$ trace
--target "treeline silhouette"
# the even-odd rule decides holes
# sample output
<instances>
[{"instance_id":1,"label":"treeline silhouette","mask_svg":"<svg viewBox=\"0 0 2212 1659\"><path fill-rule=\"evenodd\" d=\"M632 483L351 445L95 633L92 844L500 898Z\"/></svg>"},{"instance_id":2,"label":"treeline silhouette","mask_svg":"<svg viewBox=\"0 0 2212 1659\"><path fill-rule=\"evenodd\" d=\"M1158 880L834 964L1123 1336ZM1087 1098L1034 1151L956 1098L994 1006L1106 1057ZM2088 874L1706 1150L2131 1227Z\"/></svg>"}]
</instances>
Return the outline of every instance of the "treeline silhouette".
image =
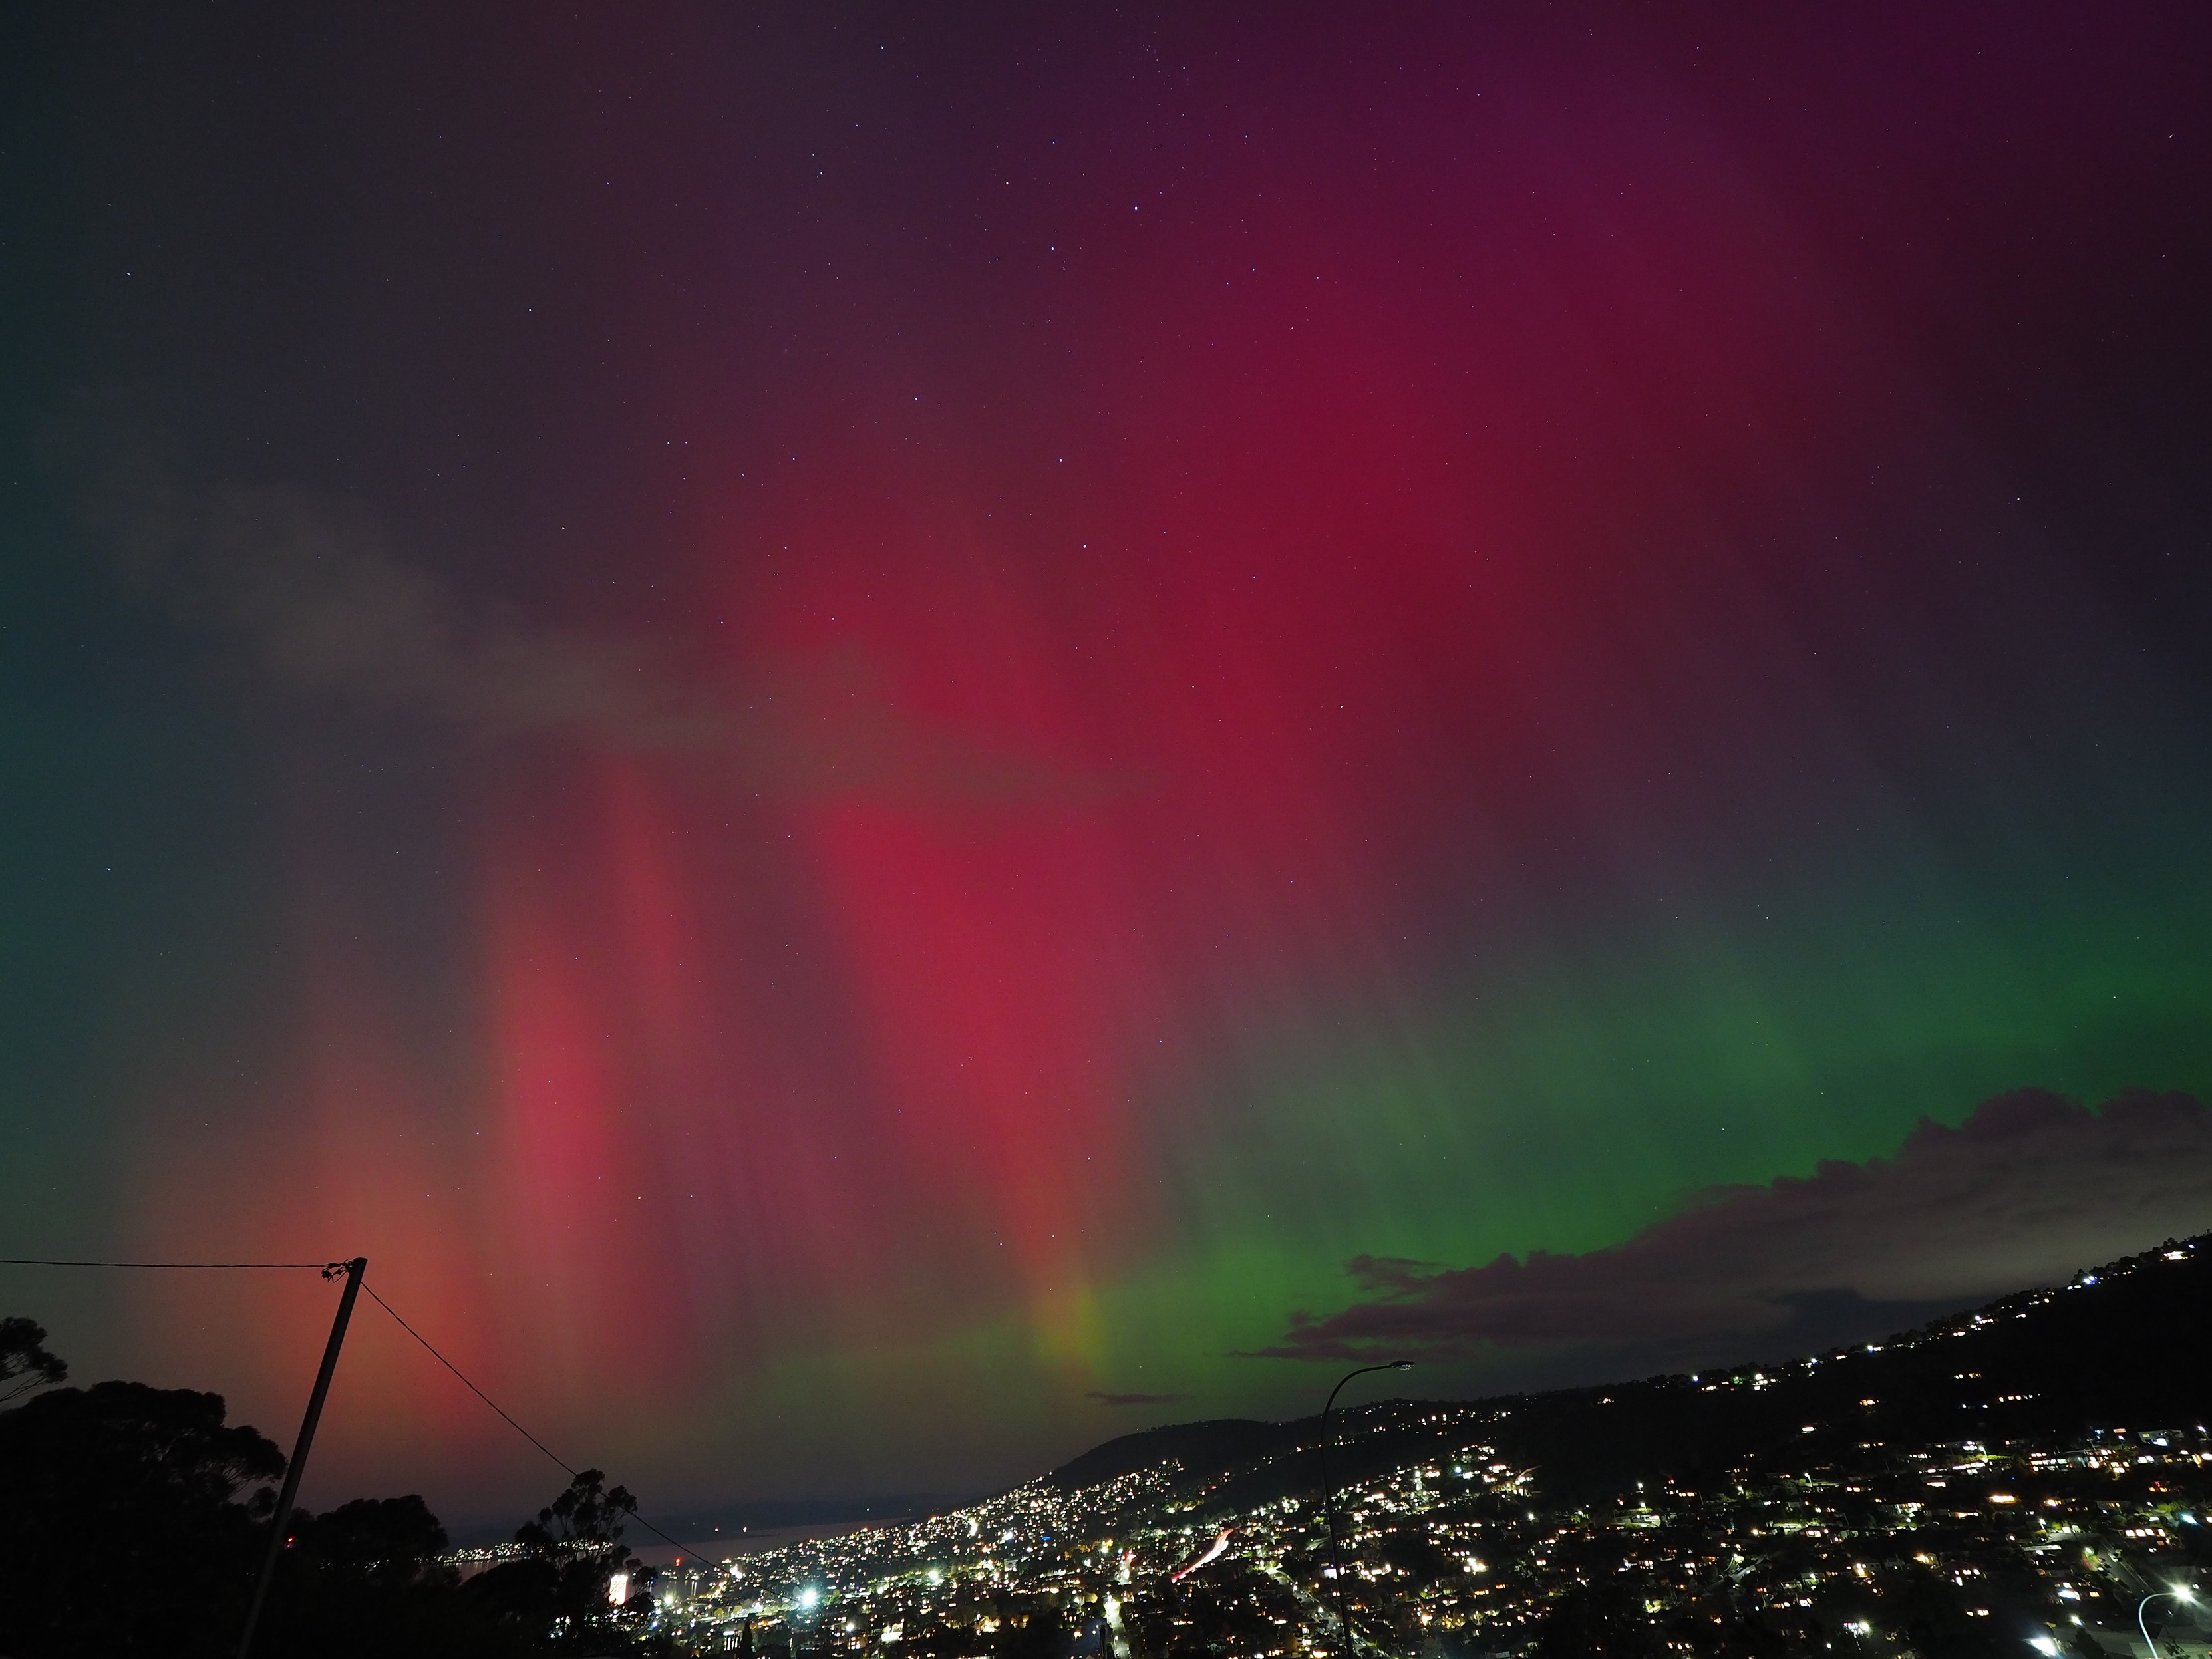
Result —
<instances>
[{"instance_id":1,"label":"treeline silhouette","mask_svg":"<svg viewBox=\"0 0 2212 1659\"><path fill-rule=\"evenodd\" d=\"M44 1347L46 1332L27 1318L0 1320L0 1401L28 1395L0 1413L0 1655L9 1659L213 1659L235 1652L286 1462L277 1446L251 1426L228 1424L222 1395L120 1381L65 1388L66 1366ZM254 1649L255 1659L441 1659L658 1654L672 1650L617 1616L606 1592L611 1576L635 1565L621 1538L635 1500L587 1469L515 1533L519 1553L467 1580L443 1561L448 1535L421 1496L356 1499L320 1515L295 1510Z\"/></svg>"}]
</instances>

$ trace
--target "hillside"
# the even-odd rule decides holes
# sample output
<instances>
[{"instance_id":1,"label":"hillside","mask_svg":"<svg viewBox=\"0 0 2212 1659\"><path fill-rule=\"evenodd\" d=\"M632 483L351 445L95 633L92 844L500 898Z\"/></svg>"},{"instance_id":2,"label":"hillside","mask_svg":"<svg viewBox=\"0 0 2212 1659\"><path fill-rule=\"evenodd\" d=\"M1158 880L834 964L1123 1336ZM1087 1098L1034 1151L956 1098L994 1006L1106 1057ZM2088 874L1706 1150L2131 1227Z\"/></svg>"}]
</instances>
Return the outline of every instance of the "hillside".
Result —
<instances>
[{"instance_id":1,"label":"hillside","mask_svg":"<svg viewBox=\"0 0 2212 1659\"><path fill-rule=\"evenodd\" d=\"M2212 1414L2212 1233L2085 1271L2067 1285L2029 1291L1877 1343L1794 1361L1472 1401L1387 1401L1337 1414L1340 1480L1353 1482L1481 1439L1516 1466L1534 1469L1539 1487L1555 1497L1598 1496L1658 1478L1755 1460L1778 1468L1831 1455L1842 1445L2065 1436L2093 1425L2154 1426L2197 1423ZM1174 1461L1182 1493L1225 1510L1310 1489L1317 1481L1317 1417L1274 1423L1232 1419L1164 1426L1110 1440L1054 1470L1049 1480L1069 1490Z\"/></svg>"}]
</instances>

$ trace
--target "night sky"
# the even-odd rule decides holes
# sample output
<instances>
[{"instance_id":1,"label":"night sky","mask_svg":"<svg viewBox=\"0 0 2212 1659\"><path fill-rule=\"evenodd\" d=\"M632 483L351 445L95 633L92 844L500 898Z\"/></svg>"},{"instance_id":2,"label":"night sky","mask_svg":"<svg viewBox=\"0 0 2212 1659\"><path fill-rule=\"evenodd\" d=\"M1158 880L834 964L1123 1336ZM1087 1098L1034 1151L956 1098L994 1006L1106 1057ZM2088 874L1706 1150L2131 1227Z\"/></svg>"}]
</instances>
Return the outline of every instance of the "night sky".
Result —
<instances>
[{"instance_id":1,"label":"night sky","mask_svg":"<svg viewBox=\"0 0 2212 1659\"><path fill-rule=\"evenodd\" d=\"M537 1434L665 1507L733 1497L982 1490L1153 1421L1311 1411L1349 1358L1414 1352L1432 1395L1604 1376L1866 1334L2212 1223L2212 15L2199 5L1097 7L158 5L11 7L0 18L0 1252L186 1260L370 1258L369 1282ZM75 1372L210 1388L289 1442L333 1300L313 1274L88 1275L1 1268L0 1310L39 1317ZM356 1319L306 1498L420 1489L449 1513L536 1506L562 1479L371 1306Z\"/></svg>"}]
</instances>

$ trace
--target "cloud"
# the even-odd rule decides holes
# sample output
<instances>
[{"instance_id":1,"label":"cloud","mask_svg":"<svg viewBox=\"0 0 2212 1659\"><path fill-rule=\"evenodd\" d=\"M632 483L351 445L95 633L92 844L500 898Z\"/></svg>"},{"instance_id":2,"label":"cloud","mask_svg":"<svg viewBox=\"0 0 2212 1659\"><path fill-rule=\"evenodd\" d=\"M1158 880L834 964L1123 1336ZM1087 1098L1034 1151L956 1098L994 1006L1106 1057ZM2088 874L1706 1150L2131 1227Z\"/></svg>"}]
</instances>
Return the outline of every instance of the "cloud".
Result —
<instances>
[{"instance_id":1,"label":"cloud","mask_svg":"<svg viewBox=\"0 0 2212 1659\"><path fill-rule=\"evenodd\" d=\"M132 590L195 631L222 640L264 678L364 708L447 722L483 740L543 738L709 761L739 781L790 793L863 795L943 805L1089 798L1127 787L1126 779L1079 772L966 729L918 720L897 710L866 660L853 653L755 662L736 673L679 651L669 636L631 637L500 617L471 605L405 553L395 535L368 513L284 484L187 486L177 444L161 430L97 414L56 431L52 447L79 479L80 517L106 559Z\"/></svg>"},{"instance_id":2,"label":"cloud","mask_svg":"<svg viewBox=\"0 0 2212 1659\"><path fill-rule=\"evenodd\" d=\"M1955 1129L1923 1119L1893 1158L1822 1163L1811 1176L1701 1190L1678 1212L1613 1247L1577 1255L1538 1251L1469 1267L1364 1255L1347 1264L1358 1293L1350 1306L1323 1316L1299 1311L1266 1357L1353 1362L1398 1356L1442 1360L1579 1344L1634 1348L1646 1354L1714 1352L1713 1343L1756 1343L1785 1334L1806 1351L1920 1322L1937 1313L2069 1275L2077 1269L2212 1227L2212 1109L2185 1093L2125 1092L2095 1112L2054 1093L2028 1089L1984 1102Z\"/></svg>"},{"instance_id":3,"label":"cloud","mask_svg":"<svg viewBox=\"0 0 2212 1659\"><path fill-rule=\"evenodd\" d=\"M1129 1407L1166 1404L1179 1401L1188 1397L1182 1394L1126 1393L1115 1393L1092 1390L1085 1397L1110 1407Z\"/></svg>"}]
</instances>

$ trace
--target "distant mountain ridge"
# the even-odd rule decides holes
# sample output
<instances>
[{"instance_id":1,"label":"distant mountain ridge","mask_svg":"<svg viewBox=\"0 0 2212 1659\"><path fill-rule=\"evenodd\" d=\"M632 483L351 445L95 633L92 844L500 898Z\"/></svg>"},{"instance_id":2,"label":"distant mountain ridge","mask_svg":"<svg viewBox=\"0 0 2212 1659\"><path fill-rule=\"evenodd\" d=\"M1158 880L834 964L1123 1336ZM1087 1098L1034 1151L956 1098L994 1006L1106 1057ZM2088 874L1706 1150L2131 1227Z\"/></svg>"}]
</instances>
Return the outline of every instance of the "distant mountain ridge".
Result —
<instances>
[{"instance_id":1,"label":"distant mountain ridge","mask_svg":"<svg viewBox=\"0 0 2212 1659\"><path fill-rule=\"evenodd\" d=\"M2176 1241L2078 1274L2066 1285L2033 1289L1886 1339L1801 1359L1468 1401L1388 1401L1340 1412L1331 1462L1340 1480L1352 1483L1480 1437L1517 1467L1535 1468L1539 1486L1555 1496L1599 1495L1647 1480L1753 1459L1809 1460L1834 1449L1838 1437L1895 1442L2067 1436L2089 1426L2172 1425L2212 1419L2212 1232ZM1173 1461L1182 1493L1224 1511L1313 1489L1318 1480L1318 1417L1274 1422L1231 1418L1160 1426L1109 1440L1052 1471L1048 1482L1072 1490Z\"/></svg>"},{"instance_id":2,"label":"distant mountain ridge","mask_svg":"<svg viewBox=\"0 0 2212 1659\"><path fill-rule=\"evenodd\" d=\"M1275 1421L1230 1418L1164 1425L1133 1432L1103 1443L1050 1472L1046 1480L1062 1490L1078 1490L1170 1461L1182 1462L1187 1473L1224 1472L1242 1463L1271 1457L1294 1448L1317 1429L1318 1418Z\"/></svg>"}]
</instances>

